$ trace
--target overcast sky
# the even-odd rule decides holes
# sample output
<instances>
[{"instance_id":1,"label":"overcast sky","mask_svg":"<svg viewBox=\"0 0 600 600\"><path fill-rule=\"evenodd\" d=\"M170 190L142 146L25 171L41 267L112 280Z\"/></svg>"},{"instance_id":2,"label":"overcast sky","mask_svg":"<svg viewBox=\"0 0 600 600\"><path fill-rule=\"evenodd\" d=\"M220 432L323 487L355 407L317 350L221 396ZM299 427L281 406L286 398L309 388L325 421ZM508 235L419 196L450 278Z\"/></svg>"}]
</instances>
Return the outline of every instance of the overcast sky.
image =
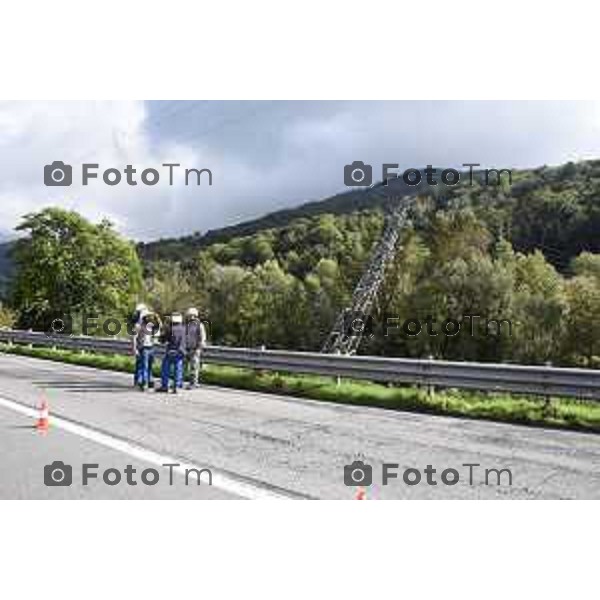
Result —
<instances>
[{"instance_id":1,"label":"overcast sky","mask_svg":"<svg viewBox=\"0 0 600 600\"><path fill-rule=\"evenodd\" d=\"M127 102L0 102L0 235L9 234L23 214L52 204L72 208L93 219L109 217L125 235L144 240L202 231L246 220L280 208L293 206L343 191L343 165L359 159L375 165L374 174L383 162L397 162L404 168L432 165L458 166L466 162L478 162L487 167L529 167L600 157L600 103L588 102L222 102ZM130 165L139 170L158 167L164 162L177 162L184 168L209 168L213 174L213 186L183 186L183 176L168 186L168 171L161 168L161 181L155 186L128 186L124 177L118 186L107 186L101 179L102 170ZM69 187L45 187L43 180L43 167L57 159L74 165L74 184ZM100 178L83 187L80 182L82 162L100 163Z\"/></svg>"}]
</instances>

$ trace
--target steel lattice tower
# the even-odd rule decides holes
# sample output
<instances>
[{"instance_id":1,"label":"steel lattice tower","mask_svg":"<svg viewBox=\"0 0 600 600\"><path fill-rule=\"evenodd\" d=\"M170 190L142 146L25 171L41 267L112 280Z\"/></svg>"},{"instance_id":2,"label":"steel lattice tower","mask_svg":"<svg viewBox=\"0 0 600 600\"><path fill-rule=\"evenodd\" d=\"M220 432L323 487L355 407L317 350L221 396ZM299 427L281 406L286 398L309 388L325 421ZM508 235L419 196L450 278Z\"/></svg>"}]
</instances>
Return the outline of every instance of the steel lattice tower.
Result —
<instances>
[{"instance_id":1,"label":"steel lattice tower","mask_svg":"<svg viewBox=\"0 0 600 600\"><path fill-rule=\"evenodd\" d=\"M408 213L410 205L414 199L408 196L386 214L383 232L371 255L365 270L354 290L350 306L343 308L338 315L333 328L322 347L321 352L326 353L332 353L351 354L355 353L362 339L367 319L370 315L379 290L384 278L386 266L393 260L396 252L396 247L401 230L409 224Z\"/></svg>"}]
</instances>

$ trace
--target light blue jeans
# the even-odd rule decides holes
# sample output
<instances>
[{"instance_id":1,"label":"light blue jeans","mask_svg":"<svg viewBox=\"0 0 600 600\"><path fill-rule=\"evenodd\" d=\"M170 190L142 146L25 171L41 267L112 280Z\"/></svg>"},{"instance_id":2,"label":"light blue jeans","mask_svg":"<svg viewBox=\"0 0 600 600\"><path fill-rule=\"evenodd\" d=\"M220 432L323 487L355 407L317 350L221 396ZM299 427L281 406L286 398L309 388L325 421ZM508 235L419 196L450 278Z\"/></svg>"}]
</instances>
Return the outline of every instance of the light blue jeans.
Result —
<instances>
[{"instance_id":1,"label":"light blue jeans","mask_svg":"<svg viewBox=\"0 0 600 600\"><path fill-rule=\"evenodd\" d=\"M153 381L153 375L152 371L154 356L153 347L145 347L137 351L136 355L135 376L135 381L136 385L150 385Z\"/></svg>"},{"instance_id":2,"label":"light blue jeans","mask_svg":"<svg viewBox=\"0 0 600 600\"><path fill-rule=\"evenodd\" d=\"M184 355L181 352L167 351L163 359L161 370L161 382L163 390L169 388L169 382L172 371L174 371L173 376L176 388L183 388Z\"/></svg>"}]
</instances>

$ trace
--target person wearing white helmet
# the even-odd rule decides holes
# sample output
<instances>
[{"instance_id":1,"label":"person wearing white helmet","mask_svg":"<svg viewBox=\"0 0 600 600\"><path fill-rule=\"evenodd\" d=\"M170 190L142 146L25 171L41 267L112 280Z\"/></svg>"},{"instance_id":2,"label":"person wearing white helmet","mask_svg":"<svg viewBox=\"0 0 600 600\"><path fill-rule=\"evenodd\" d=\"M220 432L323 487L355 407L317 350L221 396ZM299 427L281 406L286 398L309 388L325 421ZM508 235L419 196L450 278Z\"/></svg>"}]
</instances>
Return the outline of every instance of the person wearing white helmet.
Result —
<instances>
[{"instance_id":1,"label":"person wearing white helmet","mask_svg":"<svg viewBox=\"0 0 600 600\"><path fill-rule=\"evenodd\" d=\"M161 371L161 388L156 391L163 392L168 392L171 375L173 378L173 392L177 394L177 390L183 388L183 371L185 351L185 328L183 322L183 316L179 313L173 313L170 318L170 323L161 339L165 342L165 353L162 364Z\"/></svg>"},{"instance_id":2,"label":"person wearing white helmet","mask_svg":"<svg viewBox=\"0 0 600 600\"><path fill-rule=\"evenodd\" d=\"M136 358L133 380L133 384L134 386L138 385L139 376L138 375L141 369L141 356L138 352L138 346L136 338L143 315L143 314L148 312L148 307L143 303L137 303L131 317L130 328L129 330L132 335L132 347L133 353Z\"/></svg>"},{"instance_id":3,"label":"person wearing white helmet","mask_svg":"<svg viewBox=\"0 0 600 600\"><path fill-rule=\"evenodd\" d=\"M198 387L201 367L201 358L202 350L206 344L207 337L204 325L200 320L198 309L194 307L190 307L186 312L186 360L190 381L189 388L192 389Z\"/></svg>"},{"instance_id":4,"label":"person wearing white helmet","mask_svg":"<svg viewBox=\"0 0 600 600\"><path fill-rule=\"evenodd\" d=\"M142 303L138 303L135 308L134 312L132 316L132 320L133 324L135 324L139 323L142 317L142 313L147 313L149 310L146 304Z\"/></svg>"},{"instance_id":5,"label":"person wearing white helmet","mask_svg":"<svg viewBox=\"0 0 600 600\"><path fill-rule=\"evenodd\" d=\"M154 343L159 334L161 325L159 317L148 309L145 308L140 311L140 321L135 325L134 332L134 340L136 360L136 371L135 373L136 383L142 391L146 391L150 387L154 387L153 378Z\"/></svg>"}]
</instances>

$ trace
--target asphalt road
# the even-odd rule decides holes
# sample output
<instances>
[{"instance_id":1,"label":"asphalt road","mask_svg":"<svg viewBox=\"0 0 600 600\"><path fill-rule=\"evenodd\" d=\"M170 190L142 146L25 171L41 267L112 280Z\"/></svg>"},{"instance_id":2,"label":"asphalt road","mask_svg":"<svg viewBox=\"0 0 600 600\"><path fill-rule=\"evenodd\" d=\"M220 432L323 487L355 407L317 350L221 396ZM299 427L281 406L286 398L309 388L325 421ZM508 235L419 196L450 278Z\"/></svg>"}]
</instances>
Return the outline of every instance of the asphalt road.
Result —
<instances>
[{"instance_id":1,"label":"asphalt road","mask_svg":"<svg viewBox=\"0 0 600 600\"><path fill-rule=\"evenodd\" d=\"M357 488L344 485L344 467L357 459L372 467L372 484L366 487L367 499L517 499L600 498L600 436L589 434L340 405L208 386L174 396L134 391L128 375L15 356L0 355L0 499L23 498L169 498L176 499L295 498L355 499ZM45 486L44 467L56 460L72 466L71 486ZM46 435L34 431L35 408L44 397L50 404L51 427ZM121 482L110 486L101 476L109 469L119 470ZM142 472L149 469L157 472L158 482L151 486L140 480ZM98 475L83 485L83 463L98 465L87 469ZM209 485L206 470L197 485L197 471L210 468L213 485ZM391 463L387 485L383 485L383 463ZM138 485L129 485L125 468L136 469L129 477ZM118 476L111 471L109 481Z\"/></svg>"}]
</instances>

